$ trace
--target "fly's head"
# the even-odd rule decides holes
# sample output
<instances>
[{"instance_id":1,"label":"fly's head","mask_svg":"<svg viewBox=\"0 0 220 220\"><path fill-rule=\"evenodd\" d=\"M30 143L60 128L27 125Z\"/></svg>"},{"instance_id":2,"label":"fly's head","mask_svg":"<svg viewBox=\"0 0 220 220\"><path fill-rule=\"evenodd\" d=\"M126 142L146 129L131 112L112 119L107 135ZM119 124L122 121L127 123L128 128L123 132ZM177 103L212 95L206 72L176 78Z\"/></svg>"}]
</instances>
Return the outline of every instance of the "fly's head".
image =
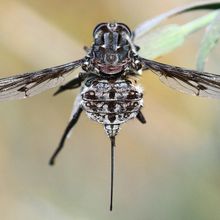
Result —
<instances>
[{"instance_id":1,"label":"fly's head","mask_svg":"<svg viewBox=\"0 0 220 220\"><path fill-rule=\"evenodd\" d=\"M132 34L129 28L125 24L119 23L100 23L94 30L93 35L94 39L94 43L92 47L91 54L93 58L93 64L96 69L101 73L112 75L122 72L129 64L131 62L132 46Z\"/></svg>"}]
</instances>

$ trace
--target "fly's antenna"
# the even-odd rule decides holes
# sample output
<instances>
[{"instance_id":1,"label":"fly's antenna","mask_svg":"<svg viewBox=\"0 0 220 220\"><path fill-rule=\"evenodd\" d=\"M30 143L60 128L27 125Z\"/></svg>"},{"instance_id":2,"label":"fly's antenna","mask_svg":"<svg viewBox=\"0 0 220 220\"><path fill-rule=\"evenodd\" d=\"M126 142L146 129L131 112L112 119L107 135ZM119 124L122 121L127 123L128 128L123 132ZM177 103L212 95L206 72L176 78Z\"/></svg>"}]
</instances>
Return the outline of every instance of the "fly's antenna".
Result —
<instances>
[{"instance_id":1,"label":"fly's antenna","mask_svg":"<svg viewBox=\"0 0 220 220\"><path fill-rule=\"evenodd\" d=\"M114 156L115 140L115 136L111 136L113 137L110 137L111 143L111 182L110 197L110 211L112 211L113 207L113 191L114 175Z\"/></svg>"}]
</instances>

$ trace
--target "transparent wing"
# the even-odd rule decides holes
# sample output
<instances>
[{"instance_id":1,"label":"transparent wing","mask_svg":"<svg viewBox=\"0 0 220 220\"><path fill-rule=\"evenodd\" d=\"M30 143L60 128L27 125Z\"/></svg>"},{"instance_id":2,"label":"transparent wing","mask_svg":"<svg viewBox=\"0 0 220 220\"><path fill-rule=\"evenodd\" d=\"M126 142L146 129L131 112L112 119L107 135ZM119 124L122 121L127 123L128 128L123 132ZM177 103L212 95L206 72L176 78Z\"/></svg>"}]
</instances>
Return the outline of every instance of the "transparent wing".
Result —
<instances>
[{"instance_id":1,"label":"transparent wing","mask_svg":"<svg viewBox=\"0 0 220 220\"><path fill-rule=\"evenodd\" d=\"M145 59L141 59L143 67L143 70L150 70L154 72L159 76L161 81L165 84L172 88L182 92L198 96L217 98L220 98L220 75L212 74L213 73L201 72L197 71L169 65L150 60Z\"/></svg>"},{"instance_id":2,"label":"transparent wing","mask_svg":"<svg viewBox=\"0 0 220 220\"><path fill-rule=\"evenodd\" d=\"M83 61L83 59L75 61L69 63L49 68L34 72L22 74L10 77L8 77L0 79L0 101L2 100L19 99L28 97L32 96L59 85L64 80L64 76L65 76L73 70L81 65Z\"/></svg>"}]
</instances>

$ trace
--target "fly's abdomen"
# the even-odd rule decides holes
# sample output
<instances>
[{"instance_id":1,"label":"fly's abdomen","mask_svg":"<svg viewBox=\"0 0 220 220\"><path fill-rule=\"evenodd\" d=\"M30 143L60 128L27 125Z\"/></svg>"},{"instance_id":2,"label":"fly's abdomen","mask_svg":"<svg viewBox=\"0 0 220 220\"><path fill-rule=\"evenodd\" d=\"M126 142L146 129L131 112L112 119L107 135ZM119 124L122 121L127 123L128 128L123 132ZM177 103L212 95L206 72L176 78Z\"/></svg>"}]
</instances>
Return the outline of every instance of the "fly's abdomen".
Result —
<instances>
[{"instance_id":1,"label":"fly's abdomen","mask_svg":"<svg viewBox=\"0 0 220 220\"><path fill-rule=\"evenodd\" d=\"M138 87L133 85L130 81L126 80L116 80L112 81L106 80L97 80L93 81L89 87L85 86L81 92L82 98L82 108L87 112L88 117L96 121L105 125L105 130L109 136L114 136L118 133L119 125L129 120L130 119L135 118L143 105L143 95L142 90Z\"/></svg>"}]
</instances>

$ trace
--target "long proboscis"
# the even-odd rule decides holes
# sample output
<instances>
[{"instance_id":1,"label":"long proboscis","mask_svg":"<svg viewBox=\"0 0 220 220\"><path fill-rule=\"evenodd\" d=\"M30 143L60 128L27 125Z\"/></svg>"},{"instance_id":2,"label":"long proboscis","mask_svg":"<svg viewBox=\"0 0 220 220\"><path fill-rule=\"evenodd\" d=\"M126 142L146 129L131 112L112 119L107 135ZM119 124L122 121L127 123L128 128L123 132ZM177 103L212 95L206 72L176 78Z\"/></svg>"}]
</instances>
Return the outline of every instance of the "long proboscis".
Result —
<instances>
[{"instance_id":1,"label":"long proboscis","mask_svg":"<svg viewBox=\"0 0 220 220\"><path fill-rule=\"evenodd\" d=\"M111 144L111 182L110 197L110 211L112 211L113 207L113 191L114 175L114 156L115 140L115 136L111 137L110 136Z\"/></svg>"}]
</instances>

